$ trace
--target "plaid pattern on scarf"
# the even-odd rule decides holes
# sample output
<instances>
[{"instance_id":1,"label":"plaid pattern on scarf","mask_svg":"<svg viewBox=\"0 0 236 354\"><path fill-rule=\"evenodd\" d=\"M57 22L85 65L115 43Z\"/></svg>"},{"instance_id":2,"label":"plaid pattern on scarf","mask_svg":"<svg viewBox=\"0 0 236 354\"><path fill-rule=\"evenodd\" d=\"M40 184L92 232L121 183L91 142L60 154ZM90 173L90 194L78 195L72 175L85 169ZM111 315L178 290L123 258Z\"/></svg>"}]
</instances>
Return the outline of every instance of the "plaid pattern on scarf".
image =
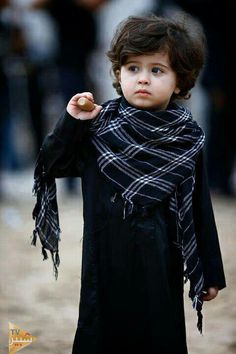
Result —
<instances>
[{"instance_id":1,"label":"plaid pattern on scarf","mask_svg":"<svg viewBox=\"0 0 236 354\"><path fill-rule=\"evenodd\" d=\"M60 234L59 221L58 208L56 194L56 183L54 178L47 177L44 171L42 158L42 154L40 153L38 158L36 164L34 175L34 181L33 192L37 199L36 204L33 211L33 219L35 219L35 228L33 231L33 236L31 244L36 246L37 236L39 236L42 246L43 261L48 258L46 250L50 251L53 263L55 276L57 280L58 274L58 267L60 263L58 248L58 243L60 240Z\"/></svg>"},{"instance_id":2,"label":"plaid pattern on scarf","mask_svg":"<svg viewBox=\"0 0 236 354\"><path fill-rule=\"evenodd\" d=\"M91 123L92 141L98 152L98 164L102 172L122 190L122 196L124 200L124 217L132 212L134 203L149 205L163 200L169 196L170 202L170 208L176 220L177 226L177 246L181 248L185 267L185 280L190 279L190 288L189 295L198 314L198 328L202 333L202 316L201 312L204 281L201 262L198 255L196 238L194 229L192 205L192 195L194 187L194 180L195 164L198 154L203 146L205 137L201 129L193 119L189 110L183 107L173 104L166 110L154 112L139 110L127 104L125 98L108 101L98 116Z\"/></svg>"}]
</instances>

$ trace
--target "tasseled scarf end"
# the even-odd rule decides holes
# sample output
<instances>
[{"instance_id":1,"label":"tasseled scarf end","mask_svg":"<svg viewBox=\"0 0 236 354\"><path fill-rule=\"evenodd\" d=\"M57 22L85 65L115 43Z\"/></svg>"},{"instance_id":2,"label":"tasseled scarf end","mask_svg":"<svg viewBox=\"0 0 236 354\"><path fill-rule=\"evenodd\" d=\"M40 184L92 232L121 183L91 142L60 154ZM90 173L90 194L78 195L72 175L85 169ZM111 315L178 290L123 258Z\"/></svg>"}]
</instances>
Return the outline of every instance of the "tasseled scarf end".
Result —
<instances>
[{"instance_id":1,"label":"tasseled scarf end","mask_svg":"<svg viewBox=\"0 0 236 354\"><path fill-rule=\"evenodd\" d=\"M54 252L50 250L52 260L53 264L54 272L55 279L57 280L58 276L58 268L60 264L60 260L59 253L58 251ZM31 245L36 246L37 236L37 231L35 230L33 230L32 241L31 240ZM42 249L43 261L48 259L48 255L46 250L44 246L42 246Z\"/></svg>"},{"instance_id":2,"label":"tasseled scarf end","mask_svg":"<svg viewBox=\"0 0 236 354\"><path fill-rule=\"evenodd\" d=\"M60 259L58 251L54 252L50 251L53 264L54 270L55 279L57 280L58 276L58 268L60 264ZM48 259L48 255L45 248L43 246L42 249L42 253L44 257L43 260L44 260Z\"/></svg>"},{"instance_id":3,"label":"tasseled scarf end","mask_svg":"<svg viewBox=\"0 0 236 354\"><path fill-rule=\"evenodd\" d=\"M203 317L202 312L203 311L199 310L197 312L198 321L197 322L197 327L200 333L203 334L202 332L203 328Z\"/></svg>"},{"instance_id":4,"label":"tasseled scarf end","mask_svg":"<svg viewBox=\"0 0 236 354\"><path fill-rule=\"evenodd\" d=\"M203 302L202 298L202 294L200 295L195 295L193 299L192 298L193 303L193 307L197 312L197 327L201 335L203 331L203 321L202 308Z\"/></svg>"},{"instance_id":5,"label":"tasseled scarf end","mask_svg":"<svg viewBox=\"0 0 236 354\"><path fill-rule=\"evenodd\" d=\"M60 231L59 224L58 209L56 195L56 186L55 179L51 178L46 178L43 167L42 162L39 155L36 165L35 171L33 193L37 198L36 204L33 211L33 218L35 221L35 228L33 232L31 244L32 245L36 246L37 236L39 236L42 246L42 250L43 260L48 259L48 255L46 250L50 251L53 263L54 274L56 279L58 278L58 269L60 261L58 250L58 243L60 240Z\"/></svg>"},{"instance_id":6,"label":"tasseled scarf end","mask_svg":"<svg viewBox=\"0 0 236 354\"><path fill-rule=\"evenodd\" d=\"M31 236L32 238L31 245L36 246L37 237L37 233L36 230L33 230L33 235Z\"/></svg>"}]
</instances>

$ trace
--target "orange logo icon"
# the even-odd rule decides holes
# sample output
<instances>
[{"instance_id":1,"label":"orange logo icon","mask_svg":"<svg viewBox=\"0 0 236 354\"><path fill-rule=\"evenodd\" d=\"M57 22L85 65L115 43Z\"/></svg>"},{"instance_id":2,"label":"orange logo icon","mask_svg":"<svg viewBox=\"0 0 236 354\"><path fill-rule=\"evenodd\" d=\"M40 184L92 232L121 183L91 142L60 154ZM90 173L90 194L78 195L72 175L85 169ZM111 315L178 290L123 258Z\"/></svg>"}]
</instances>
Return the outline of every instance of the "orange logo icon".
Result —
<instances>
[{"instance_id":1,"label":"orange logo icon","mask_svg":"<svg viewBox=\"0 0 236 354\"><path fill-rule=\"evenodd\" d=\"M20 350L29 345L36 340L36 337L33 336L28 332L24 330L22 330L14 324L10 322L9 323L9 354L13 354Z\"/></svg>"}]
</instances>

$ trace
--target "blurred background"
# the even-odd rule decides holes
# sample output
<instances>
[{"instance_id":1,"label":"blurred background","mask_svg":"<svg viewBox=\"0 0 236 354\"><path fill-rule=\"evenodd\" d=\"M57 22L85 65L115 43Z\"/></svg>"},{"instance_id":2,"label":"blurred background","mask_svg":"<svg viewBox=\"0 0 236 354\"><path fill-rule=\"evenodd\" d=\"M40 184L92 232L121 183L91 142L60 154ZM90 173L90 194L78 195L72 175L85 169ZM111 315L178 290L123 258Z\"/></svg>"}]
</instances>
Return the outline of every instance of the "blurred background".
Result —
<instances>
[{"instance_id":1,"label":"blurred background","mask_svg":"<svg viewBox=\"0 0 236 354\"><path fill-rule=\"evenodd\" d=\"M189 0L183 1L157 0L0 0L0 197L0 275L0 307L1 311L0 352L7 353L9 321L26 330L39 339L23 351L33 353L70 354L77 323L79 298L82 237L82 203L79 178L58 180L60 220L62 230L61 253L61 265L58 282L54 281L50 260L42 263L39 243L36 248L30 245L33 226L31 215L35 200L32 194L34 164L44 137L54 126L70 97L77 92L92 91L98 104L117 96L112 86L109 63L105 55L117 24L127 16L153 13L173 17L183 10L191 14L203 24L208 42L208 54L206 66L193 90L191 99L182 103L189 106L195 119L206 132L206 159L213 204L220 240L228 287L220 293L216 300L205 305L205 335L200 337L195 328L195 319L188 299L186 299L186 313L189 350L190 354L236 354L236 317L235 298L236 282L235 277L236 197L236 179L235 140L236 122L233 106L236 99L235 80L235 53L232 40L234 31L235 1ZM63 238L70 239L63 245Z\"/></svg>"}]
</instances>

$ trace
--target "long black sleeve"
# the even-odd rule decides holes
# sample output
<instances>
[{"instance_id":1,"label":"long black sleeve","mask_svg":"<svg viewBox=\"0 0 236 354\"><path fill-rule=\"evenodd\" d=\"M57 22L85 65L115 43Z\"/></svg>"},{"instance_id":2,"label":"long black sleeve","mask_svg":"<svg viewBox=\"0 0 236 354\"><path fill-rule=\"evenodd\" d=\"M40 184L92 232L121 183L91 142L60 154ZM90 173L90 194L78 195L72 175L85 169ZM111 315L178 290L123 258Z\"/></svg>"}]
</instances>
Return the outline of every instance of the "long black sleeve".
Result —
<instances>
[{"instance_id":1,"label":"long black sleeve","mask_svg":"<svg viewBox=\"0 0 236 354\"><path fill-rule=\"evenodd\" d=\"M201 153L196 164L196 172L195 187L193 195L193 208L195 229L200 255L202 261L205 281L205 287L216 286L220 289L226 287L223 265L220 248L218 235L213 211L206 170L203 153Z\"/></svg>"},{"instance_id":2,"label":"long black sleeve","mask_svg":"<svg viewBox=\"0 0 236 354\"><path fill-rule=\"evenodd\" d=\"M53 132L47 135L44 141L41 149L40 156L44 169L44 173L48 176L55 178L62 177L77 176L81 176L83 168L83 144L89 133L89 127L90 121L84 121L78 120L69 115L69 113L65 112L57 123Z\"/></svg>"}]
</instances>

